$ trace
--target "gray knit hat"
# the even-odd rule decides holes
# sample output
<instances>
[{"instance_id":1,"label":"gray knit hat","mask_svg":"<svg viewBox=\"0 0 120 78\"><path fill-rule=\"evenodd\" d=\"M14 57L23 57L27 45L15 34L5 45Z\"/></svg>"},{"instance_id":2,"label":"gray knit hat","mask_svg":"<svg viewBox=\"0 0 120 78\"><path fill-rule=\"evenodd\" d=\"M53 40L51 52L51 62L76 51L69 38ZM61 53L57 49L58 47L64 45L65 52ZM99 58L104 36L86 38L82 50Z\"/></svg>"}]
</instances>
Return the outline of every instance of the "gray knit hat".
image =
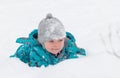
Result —
<instances>
[{"instance_id":1,"label":"gray knit hat","mask_svg":"<svg viewBox=\"0 0 120 78\"><path fill-rule=\"evenodd\" d=\"M43 19L40 23L38 27L38 41L42 44L47 41L55 39L60 39L66 37L66 34L65 29L63 25L57 18L51 16L53 15L49 13L50 14L47 14L46 18Z\"/></svg>"}]
</instances>

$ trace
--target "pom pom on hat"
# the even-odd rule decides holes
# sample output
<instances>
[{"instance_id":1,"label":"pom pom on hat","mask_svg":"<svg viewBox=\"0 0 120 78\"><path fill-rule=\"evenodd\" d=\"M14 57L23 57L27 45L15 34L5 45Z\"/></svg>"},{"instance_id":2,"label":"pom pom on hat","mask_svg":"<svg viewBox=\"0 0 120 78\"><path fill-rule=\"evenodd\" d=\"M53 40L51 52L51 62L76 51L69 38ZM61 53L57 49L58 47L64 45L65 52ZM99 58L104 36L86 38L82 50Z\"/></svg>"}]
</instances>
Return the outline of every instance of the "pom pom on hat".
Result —
<instances>
[{"instance_id":1,"label":"pom pom on hat","mask_svg":"<svg viewBox=\"0 0 120 78\"><path fill-rule=\"evenodd\" d=\"M50 19L51 17L52 19L52 14L50 13L48 14L47 14L46 18Z\"/></svg>"},{"instance_id":2,"label":"pom pom on hat","mask_svg":"<svg viewBox=\"0 0 120 78\"><path fill-rule=\"evenodd\" d=\"M66 37L66 34L65 29L63 25L57 18L53 17L51 13L47 14L46 18L43 19L40 23L38 27L38 41L42 44L47 41L56 39L60 39Z\"/></svg>"}]
</instances>

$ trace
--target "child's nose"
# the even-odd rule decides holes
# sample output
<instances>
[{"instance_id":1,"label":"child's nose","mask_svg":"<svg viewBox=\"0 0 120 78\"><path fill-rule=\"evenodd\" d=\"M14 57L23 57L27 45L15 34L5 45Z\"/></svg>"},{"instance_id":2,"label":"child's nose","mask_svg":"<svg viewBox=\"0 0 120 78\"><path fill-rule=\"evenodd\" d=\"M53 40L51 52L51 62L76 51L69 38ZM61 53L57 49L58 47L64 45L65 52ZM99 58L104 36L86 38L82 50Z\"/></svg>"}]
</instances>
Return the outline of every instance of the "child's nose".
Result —
<instances>
[{"instance_id":1,"label":"child's nose","mask_svg":"<svg viewBox=\"0 0 120 78\"><path fill-rule=\"evenodd\" d=\"M54 42L54 46L57 47L58 46L58 42Z\"/></svg>"}]
</instances>

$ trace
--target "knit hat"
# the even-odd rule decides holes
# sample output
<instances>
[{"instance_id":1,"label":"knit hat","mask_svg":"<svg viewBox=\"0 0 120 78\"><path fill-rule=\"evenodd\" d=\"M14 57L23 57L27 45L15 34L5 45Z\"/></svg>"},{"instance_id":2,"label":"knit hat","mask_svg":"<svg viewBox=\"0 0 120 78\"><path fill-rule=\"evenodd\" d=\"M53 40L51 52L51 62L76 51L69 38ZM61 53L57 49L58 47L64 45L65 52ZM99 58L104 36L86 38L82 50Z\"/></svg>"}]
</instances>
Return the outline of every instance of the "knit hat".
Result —
<instances>
[{"instance_id":1,"label":"knit hat","mask_svg":"<svg viewBox=\"0 0 120 78\"><path fill-rule=\"evenodd\" d=\"M40 23L38 27L38 41L42 44L47 41L55 39L60 39L66 37L66 34L65 29L62 23L56 18L51 15L53 14L48 13L50 14L47 14L46 18L43 19Z\"/></svg>"}]
</instances>

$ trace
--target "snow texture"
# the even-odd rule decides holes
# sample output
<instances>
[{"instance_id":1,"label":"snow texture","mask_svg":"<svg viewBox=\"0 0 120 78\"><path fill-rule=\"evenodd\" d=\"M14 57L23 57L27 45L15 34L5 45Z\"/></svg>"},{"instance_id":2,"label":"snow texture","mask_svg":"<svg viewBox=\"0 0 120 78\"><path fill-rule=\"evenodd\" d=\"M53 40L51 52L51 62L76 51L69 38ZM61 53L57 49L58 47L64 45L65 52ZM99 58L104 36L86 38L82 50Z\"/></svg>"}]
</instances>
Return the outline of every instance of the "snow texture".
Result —
<instances>
[{"instance_id":1,"label":"snow texture","mask_svg":"<svg viewBox=\"0 0 120 78\"><path fill-rule=\"evenodd\" d=\"M0 0L0 37L1 35L0 42L0 74L1 72L0 77L3 78L120 78L120 24L120 0ZM67 31L71 32L74 36L75 36L77 45L86 49L87 53L87 57L81 57L77 59L66 60L56 65L47 67L47 68L43 67L39 68L33 67L33 68L28 66L16 58L9 58L10 55L15 53L16 49L21 45L15 43L16 38L21 37L27 37L29 32L37 28L40 21L41 20L45 17L47 13L51 13L61 21L64 25Z\"/></svg>"}]
</instances>

